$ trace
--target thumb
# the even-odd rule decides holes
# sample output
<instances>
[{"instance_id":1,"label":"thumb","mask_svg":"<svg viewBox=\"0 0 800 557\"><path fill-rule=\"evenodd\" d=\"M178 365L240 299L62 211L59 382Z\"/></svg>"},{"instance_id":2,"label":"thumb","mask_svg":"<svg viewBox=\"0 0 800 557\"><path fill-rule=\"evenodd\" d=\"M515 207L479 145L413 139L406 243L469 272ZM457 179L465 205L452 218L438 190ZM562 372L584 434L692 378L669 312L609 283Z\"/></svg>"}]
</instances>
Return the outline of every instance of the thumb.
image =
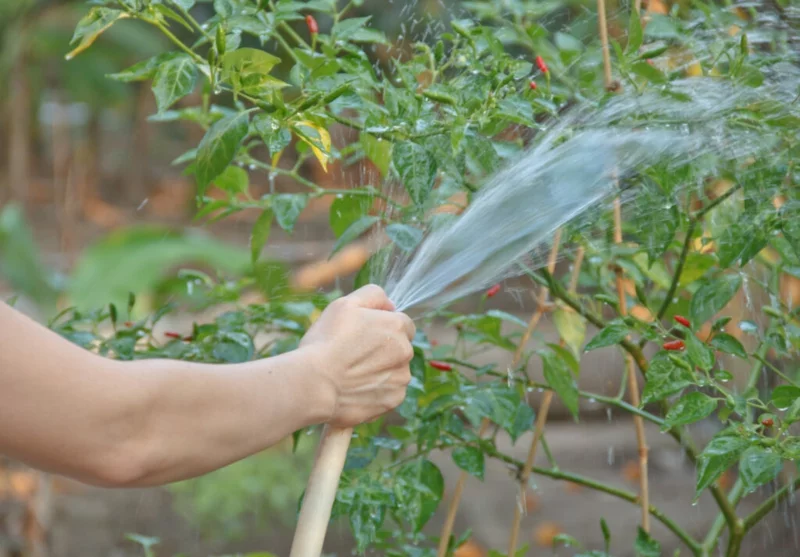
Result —
<instances>
[{"instance_id":1,"label":"thumb","mask_svg":"<svg viewBox=\"0 0 800 557\"><path fill-rule=\"evenodd\" d=\"M347 296L350 300L354 301L357 305L363 308L390 311L394 311L395 307L382 288L376 285L370 284L359 289Z\"/></svg>"}]
</instances>

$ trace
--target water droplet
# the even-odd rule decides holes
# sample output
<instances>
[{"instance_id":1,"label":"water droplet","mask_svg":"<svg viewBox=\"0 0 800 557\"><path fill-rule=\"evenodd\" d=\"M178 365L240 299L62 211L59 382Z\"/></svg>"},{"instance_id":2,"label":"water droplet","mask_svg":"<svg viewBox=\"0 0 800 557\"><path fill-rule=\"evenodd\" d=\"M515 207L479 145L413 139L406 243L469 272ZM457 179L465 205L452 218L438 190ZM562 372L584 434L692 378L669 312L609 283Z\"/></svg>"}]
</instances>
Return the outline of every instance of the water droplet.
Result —
<instances>
[{"instance_id":1,"label":"water droplet","mask_svg":"<svg viewBox=\"0 0 800 557\"><path fill-rule=\"evenodd\" d=\"M249 170L253 171L254 170L257 168L255 164L251 164L248 166Z\"/></svg>"}]
</instances>

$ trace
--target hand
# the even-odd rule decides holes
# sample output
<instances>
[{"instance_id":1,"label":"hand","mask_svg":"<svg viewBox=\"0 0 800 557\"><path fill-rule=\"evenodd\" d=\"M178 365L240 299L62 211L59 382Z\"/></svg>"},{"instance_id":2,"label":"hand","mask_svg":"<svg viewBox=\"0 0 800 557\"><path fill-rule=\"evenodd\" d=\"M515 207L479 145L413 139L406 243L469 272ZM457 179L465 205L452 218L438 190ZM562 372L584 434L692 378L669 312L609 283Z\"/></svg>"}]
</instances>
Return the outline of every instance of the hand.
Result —
<instances>
[{"instance_id":1,"label":"hand","mask_svg":"<svg viewBox=\"0 0 800 557\"><path fill-rule=\"evenodd\" d=\"M306 350L322 377L331 384L335 393L335 404L329 423L338 427L351 427L374 419L398 406L404 400L410 377L409 364L413 356L412 340L416 331L414 323L406 314L394 312L394 306L380 287L368 285L347 296L334 301L321 315L301 341L300 350Z\"/></svg>"}]
</instances>

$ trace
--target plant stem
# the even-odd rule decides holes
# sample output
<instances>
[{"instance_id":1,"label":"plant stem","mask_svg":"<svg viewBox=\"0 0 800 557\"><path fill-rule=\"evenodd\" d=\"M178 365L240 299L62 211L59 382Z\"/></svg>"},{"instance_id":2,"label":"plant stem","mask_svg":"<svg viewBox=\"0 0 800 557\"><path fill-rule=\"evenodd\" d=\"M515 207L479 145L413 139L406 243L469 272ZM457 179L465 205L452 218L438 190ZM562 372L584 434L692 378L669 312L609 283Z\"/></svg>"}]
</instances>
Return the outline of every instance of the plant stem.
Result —
<instances>
[{"instance_id":1,"label":"plant stem","mask_svg":"<svg viewBox=\"0 0 800 557\"><path fill-rule=\"evenodd\" d=\"M676 291L686 262L694 232L698 221L694 218L692 218L689 225L677 265L673 274L673 278L663 302L656 315L656 320L660 321L666 313L671 303Z\"/></svg>"},{"instance_id":2,"label":"plant stem","mask_svg":"<svg viewBox=\"0 0 800 557\"><path fill-rule=\"evenodd\" d=\"M728 514L721 512L716 519L703 542L704 551L708 554L714 549L719 541L722 531L725 525L730 523ZM765 356L770 346L763 340L753 356L756 360L751 369L745 390L749 390L756 385L762 369L762 360ZM741 478L737 479L726 500L729 506L735 509L744 494L744 486ZM753 414L752 410L748 410L747 421L753 421Z\"/></svg>"},{"instance_id":3,"label":"plant stem","mask_svg":"<svg viewBox=\"0 0 800 557\"><path fill-rule=\"evenodd\" d=\"M616 497L637 504L640 500L636 494L604 484L595 480L576 474L555 469L538 468L534 466L532 471L537 474L559 480L569 481ZM662 511L651 504L650 513L678 537L682 540L695 556L701 556L702 546L687 532ZM489 443L483 443L480 448L489 455L512 466L521 472L524 463L500 452Z\"/></svg>"},{"instance_id":4,"label":"plant stem","mask_svg":"<svg viewBox=\"0 0 800 557\"><path fill-rule=\"evenodd\" d=\"M206 61L199 55L181 41L163 24L157 21L146 19L145 21L149 22L160 30L172 43L189 55L199 63L205 65L206 65Z\"/></svg>"}]
</instances>

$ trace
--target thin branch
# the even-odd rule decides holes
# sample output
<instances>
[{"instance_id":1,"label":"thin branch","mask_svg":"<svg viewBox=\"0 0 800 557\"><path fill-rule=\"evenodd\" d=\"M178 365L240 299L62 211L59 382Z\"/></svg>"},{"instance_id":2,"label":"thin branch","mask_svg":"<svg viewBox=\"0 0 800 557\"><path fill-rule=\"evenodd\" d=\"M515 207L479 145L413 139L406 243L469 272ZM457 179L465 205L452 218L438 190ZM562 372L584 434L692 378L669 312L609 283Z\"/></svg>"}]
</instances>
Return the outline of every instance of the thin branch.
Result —
<instances>
[{"instance_id":1,"label":"thin branch","mask_svg":"<svg viewBox=\"0 0 800 557\"><path fill-rule=\"evenodd\" d=\"M787 484L767 499L749 515L743 520L744 534L750 530L774 508L779 503L789 496L794 491L800 490L800 478L796 478L792 483Z\"/></svg>"},{"instance_id":2,"label":"thin branch","mask_svg":"<svg viewBox=\"0 0 800 557\"><path fill-rule=\"evenodd\" d=\"M559 480L569 481L616 497L634 503L638 504L639 498L636 494L604 484L595 480L576 474L555 469L533 467L532 471L537 474ZM685 543L695 556L701 555L701 545L687 532L662 511L651 504L650 509L651 514ZM518 473L522 470L524 463L497 451L495 447L489 443L483 442L480 447L487 454L510 465L516 469Z\"/></svg>"},{"instance_id":3,"label":"thin branch","mask_svg":"<svg viewBox=\"0 0 800 557\"><path fill-rule=\"evenodd\" d=\"M690 222L676 268L674 272L672 281L663 302L656 315L656 320L660 321L663 317L671 304L679 283L688 255L696 226L698 221L693 218Z\"/></svg>"}]
</instances>

